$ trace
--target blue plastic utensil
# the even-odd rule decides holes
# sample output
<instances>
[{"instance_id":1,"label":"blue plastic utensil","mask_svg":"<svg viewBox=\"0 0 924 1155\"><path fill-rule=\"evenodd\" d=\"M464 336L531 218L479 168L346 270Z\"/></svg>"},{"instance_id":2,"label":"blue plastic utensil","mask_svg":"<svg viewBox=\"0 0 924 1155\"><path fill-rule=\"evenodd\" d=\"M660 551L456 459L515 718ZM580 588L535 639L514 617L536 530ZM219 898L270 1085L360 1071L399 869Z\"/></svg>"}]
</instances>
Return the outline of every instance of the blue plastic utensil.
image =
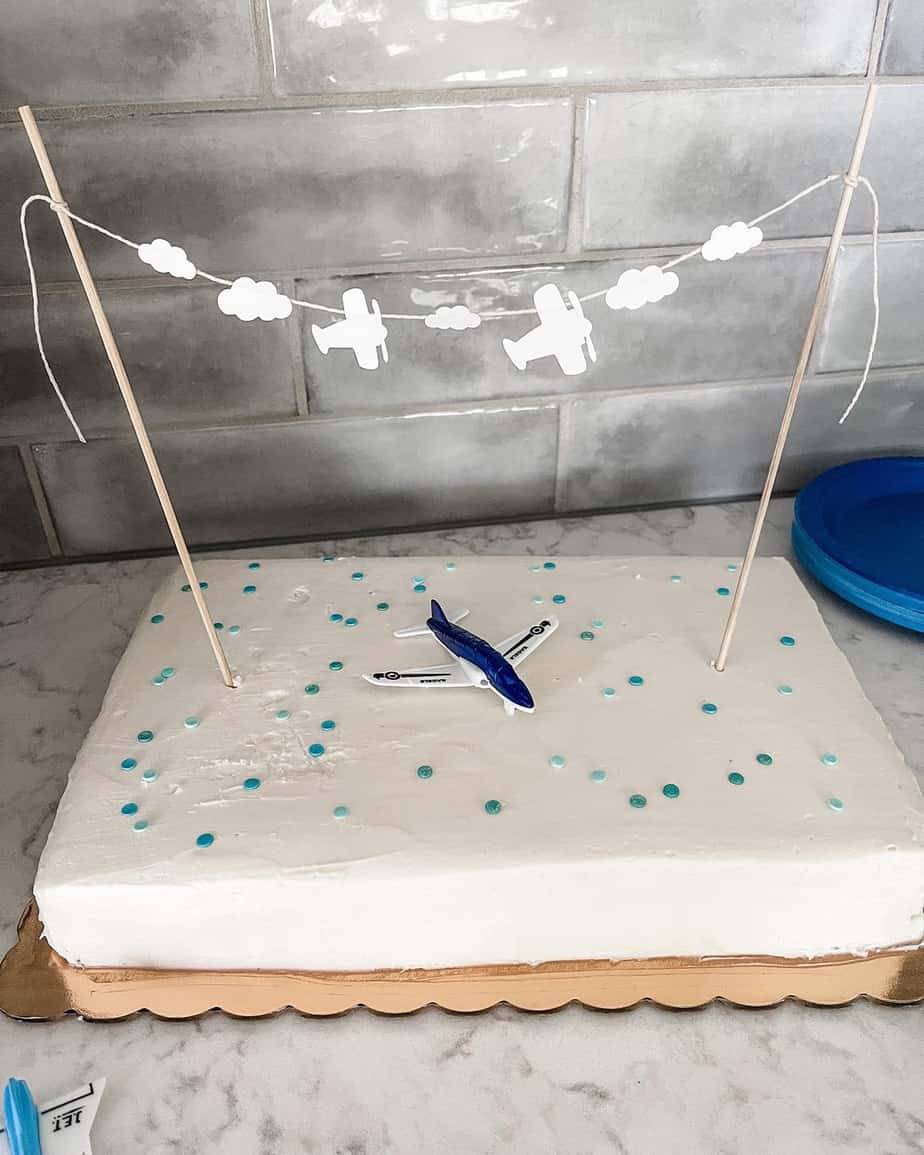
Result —
<instances>
[{"instance_id":1,"label":"blue plastic utensil","mask_svg":"<svg viewBox=\"0 0 924 1155\"><path fill-rule=\"evenodd\" d=\"M39 1113L26 1081L11 1077L5 1088L3 1098L3 1108L8 1142L11 1155L42 1155L39 1127Z\"/></svg>"}]
</instances>

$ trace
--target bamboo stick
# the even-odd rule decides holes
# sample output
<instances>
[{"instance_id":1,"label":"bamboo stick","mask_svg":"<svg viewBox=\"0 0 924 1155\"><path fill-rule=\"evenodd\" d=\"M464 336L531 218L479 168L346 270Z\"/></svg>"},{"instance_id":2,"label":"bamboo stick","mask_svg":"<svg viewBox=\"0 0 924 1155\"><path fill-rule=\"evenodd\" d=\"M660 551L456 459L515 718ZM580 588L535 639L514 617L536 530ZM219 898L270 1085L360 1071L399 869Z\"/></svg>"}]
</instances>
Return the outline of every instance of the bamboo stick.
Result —
<instances>
[{"instance_id":1,"label":"bamboo stick","mask_svg":"<svg viewBox=\"0 0 924 1155\"><path fill-rule=\"evenodd\" d=\"M71 220L65 213L57 212L57 216L126 408L128 415L192 594L224 683L231 689L234 685L233 674L212 622L186 543L116 342L104 310L90 269ZM37 123L28 105L18 108L20 116L51 198L54 202L63 203L64 199Z\"/></svg>"},{"instance_id":2,"label":"bamboo stick","mask_svg":"<svg viewBox=\"0 0 924 1155\"><path fill-rule=\"evenodd\" d=\"M801 387L824 310L849 210L860 169L878 93L878 86L874 81L868 87L851 159L815 297L814 304L795 370L760 500L754 524L717 654L713 664L717 671L724 671L729 651L772 495Z\"/></svg>"}]
</instances>

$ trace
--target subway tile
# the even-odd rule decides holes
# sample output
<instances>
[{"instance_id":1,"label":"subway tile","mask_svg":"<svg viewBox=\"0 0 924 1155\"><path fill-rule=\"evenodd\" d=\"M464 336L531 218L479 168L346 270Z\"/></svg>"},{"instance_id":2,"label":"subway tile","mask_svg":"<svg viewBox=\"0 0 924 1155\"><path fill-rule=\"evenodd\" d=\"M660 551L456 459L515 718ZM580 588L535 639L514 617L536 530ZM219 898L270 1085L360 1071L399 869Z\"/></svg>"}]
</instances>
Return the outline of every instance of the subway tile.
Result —
<instances>
[{"instance_id":1,"label":"subway tile","mask_svg":"<svg viewBox=\"0 0 924 1155\"><path fill-rule=\"evenodd\" d=\"M569 99L396 109L294 110L157 115L143 118L48 123L42 127L67 200L77 212L137 241L163 236L186 249L191 259L209 271L235 273L332 267L407 258L455 258L480 254L560 251L564 243L573 115ZM16 284L25 281L17 217L20 199L41 187L36 167L21 130L10 124L0 131L0 168L10 175L0 189L0 276ZM32 231L41 277L70 280L75 276L50 213L38 206ZM84 230L81 235L97 275L134 276L145 269L131 250Z\"/></svg>"},{"instance_id":2,"label":"subway tile","mask_svg":"<svg viewBox=\"0 0 924 1155\"><path fill-rule=\"evenodd\" d=\"M269 426L154 435L155 447L185 533L192 544L292 536L298 537L425 524L509 517L552 510L558 418L556 406L548 405L433 416L355 421L302 422ZM168 545L169 539L136 446L128 439L97 440L84 447L74 442L36 445L35 455L66 554L113 552Z\"/></svg>"},{"instance_id":3,"label":"subway tile","mask_svg":"<svg viewBox=\"0 0 924 1155\"><path fill-rule=\"evenodd\" d=\"M403 407L522 396L786 374L794 365L808 318L822 258L820 249L758 250L729 263L692 261L677 269L681 287L674 295L635 311L612 312L600 298L585 305L599 359L580 375L565 376L553 356L531 362L523 372L516 369L502 348L502 338L521 336L539 321L535 316L486 321L478 328L460 331L430 329L420 322L387 321L389 360L373 372L359 368L351 350L333 350L322 356L311 334L312 324L327 325L332 319L301 309L304 353L311 408L314 413L384 412ZM426 314L440 306L463 304L477 312L530 307L534 290L548 281L582 295L614 284L628 262L606 261L470 273L406 274L298 282L298 296L339 306L344 288L360 287L387 312Z\"/></svg>"},{"instance_id":4,"label":"subway tile","mask_svg":"<svg viewBox=\"0 0 924 1155\"><path fill-rule=\"evenodd\" d=\"M297 322L245 323L222 315L216 305L217 287L190 286L120 289L103 286L101 296L146 421L152 425L293 416L297 413L288 327ZM41 300L42 331L47 354L67 400L84 432L129 429L125 408L81 290L46 293ZM0 425L6 434L38 438L74 437L42 369L33 330L30 297L17 295L0 299Z\"/></svg>"},{"instance_id":5,"label":"subway tile","mask_svg":"<svg viewBox=\"0 0 924 1155\"><path fill-rule=\"evenodd\" d=\"M899 75L924 74L924 8L919 0L891 0L879 70L885 74Z\"/></svg>"},{"instance_id":6,"label":"subway tile","mask_svg":"<svg viewBox=\"0 0 924 1155\"><path fill-rule=\"evenodd\" d=\"M873 0L807 0L797 5L767 5L765 0L712 0L706 5L680 0L622 0L617 4L609 0L493 0L460 4L442 0L361 0L346 5L330 0L305 5L301 0L269 0L278 90L284 93L338 92L510 84L619 82L643 79L809 76L857 74L865 71L875 8Z\"/></svg>"},{"instance_id":7,"label":"subway tile","mask_svg":"<svg viewBox=\"0 0 924 1155\"><path fill-rule=\"evenodd\" d=\"M13 562L38 560L49 556L48 546L17 446L0 446L0 564Z\"/></svg>"},{"instance_id":8,"label":"subway tile","mask_svg":"<svg viewBox=\"0 0 924 1155\"><path fill-rule=\"evenodd\" d=\"M563 415L563 450L560 506L567 511L661 503L713 500L754 494L761 491L789 386L787 382L629 393L574 401ZM812 378L804 384L780 473L778 490L797 489L825 468L866 455L917 453L924 435L924 393L921 374L885 383L873 380L849 420L842 427L837 423L854 387Z\"/></svg>"},{"instance_id":9,"label":"subway tile","mask_svg":"<svg viewBox=\"0 0 924 1155\"><path fill-rule=\"evenodd\" d=\"M862 88L790 87L602 94L590 99L585 162L585 245L594 248L702 242L717 224L755 217L829 173L844 170L849 162L864 95ZM924 136L924 86L885 86L881 90L863 171L882 191L882 228L888 231L924 227L924 207L920 195L924 174L922 151L901 144ZM797 237L830 233L841 188L834 182L761 225L768 237ZM868 231L872 217L867 199L858 193L848 221L848 232Z\"/></svg>"},{"instance_id":10,"label":"subway tile","mask_svg":"<svg viewBox=\"0 0 924 1155\"><path fill-rule=\"evenodd\" d=\"M924 241L893 241L879 245L881 318L873 366L898 366L924 363L924 329L921 304L924 299ZM816 353L816 367L821 371L856 370L865 364L873 322L872 279L872 252L869 244L853 244L843 247L836 266L830 299Z\"/></svg>"},{"instance_id":11,"label":"subway tile","mask_svg":"<svg viewBox=\"0 0 924 1155\"><path fill-rule=\"evenodd\" d=\"M8 8L0 41L0 105L12 106L29 101L36 106L145 101L180 101L255 95L259 88L250 4L245 0L96 0L91 4L65 5L58 0L34 0Z\"/></svg>"}]
</instances>

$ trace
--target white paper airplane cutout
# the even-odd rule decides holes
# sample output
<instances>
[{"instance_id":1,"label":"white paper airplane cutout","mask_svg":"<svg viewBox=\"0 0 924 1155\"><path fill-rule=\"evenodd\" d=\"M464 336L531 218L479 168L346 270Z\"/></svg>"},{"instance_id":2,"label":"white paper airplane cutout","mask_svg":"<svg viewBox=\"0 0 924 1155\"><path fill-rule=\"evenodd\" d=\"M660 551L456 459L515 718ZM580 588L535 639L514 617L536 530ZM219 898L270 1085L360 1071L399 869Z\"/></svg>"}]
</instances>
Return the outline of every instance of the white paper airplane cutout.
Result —
<instances>
[{"instance_id":1,"label":"white paper airplane cutout","mask_svg":"<svg viewBox=\"0 0 924 1155\"><path fill-rule=\"evenodd\" d=\"M514 365L522 371L530 361L547 356L555 356L563 373L567 375L579 374L587 369L584 346L591 360L597 361L596 351L590 337L592 326L585 316L579 300L573 290L567 293L572 308L567 307L558 287L550 283L539 287L534 294L534 303L541 323L518 340L504 339L503 346Z\"/></svg>"},{"instance_id":2,"label":"white paper airplane cutout","mask_svg":"<svg viewBox=\"0 0 924 1155\"><path fill-rule=\"evenodd\" d=\"M321 353L326 355L331 348L351 348L354 352L358 365L364 369L373 370L379 366L377 350L381 349L383 364L388 362L386 343L387 329L381 320L381 312L377 301L373 298L370 311L364 292L357 288L350 288L343 293L342 299L345 318L326 327L312 324L312 334Z\"/></svg>"}]
</instances>

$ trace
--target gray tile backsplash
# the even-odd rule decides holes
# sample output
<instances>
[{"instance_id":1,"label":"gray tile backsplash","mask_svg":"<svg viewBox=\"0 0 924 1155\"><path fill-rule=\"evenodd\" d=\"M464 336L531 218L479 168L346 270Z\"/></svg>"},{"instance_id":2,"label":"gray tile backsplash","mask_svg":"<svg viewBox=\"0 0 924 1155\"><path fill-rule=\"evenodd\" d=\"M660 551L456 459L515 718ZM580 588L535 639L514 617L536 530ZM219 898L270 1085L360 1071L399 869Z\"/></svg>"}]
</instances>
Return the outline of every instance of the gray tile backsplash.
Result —
<instances>
[{"instance_id":1,"label":"gray tile backsplash","mask_svg":"<svg viewBox=\"0 0 924 1155\"><path fill-rule=\"evenodd\" d=\"M883 73L898 75L924 74L924 7L919 0L891 0L888 15L880 68Z\"/></svg>"},{"instance_id":2,"label":"gray tile backsplash","mask_svg":"<svg viewBox=\"0 0 924 1155\"><path fill-rule=\"evenodd\" d=\"M202 285L122 289L103 287L102 298L143 414L150 426L296 416L296 383L294 379L287 328L296 321L246 324L222 315L216 305L217 288ZM60 384L84 432L129 429L124 406L83 293L77 290L45 294L41 302L45 348ZM65 438L74 436L45 376L35 344L30 298L22 296L6 301L0 331L0 395L3 399L0 427L5 435Z\"/></svg>"},{"instance_id":3,"label":"gray tile backsplash","mask_svg":"<svg viewBox=\"0 0 924 1155\"><path fill-rule=\"evenodd\" d=\"M48 556L49 549L17 446L0 446L0 563L40 559Z\"/></svg>"},{"instance_id":4,"label":"gray tile backsplash","mask_svg":"<svg viewBox=\"0 0 924 1155\"><path fill-rule=\"evenodd\" d=\"M187 538L192 543L343 533L362 529L499 518L552 509L558 418L554 405L441 416L371 420L294 423L216 431L159 434L154 444ZM96 441L84 447L74 441L36 446L36 460L53 508L63 548L70 553L116 552L169 544L167 531L136 445L128 438Z\"/></svg>"},{"instance_id":5,"label":"gray tile backsplash","mask_svg":"<svg viewBox=\"0 0 924 1155\"><path fill-rule=\"evenodd\" d=\"M284 93L334 92L553 83L587 84L650 79L855 75L865 71L875 8L868 0L807 0L797 5L769 6L765 0L712 0L707 4L692 4L687 0L569 0L457 3L453 0L378 0L374 3L303 3L299 0L268 0L272 18L277 90Z\"/></svg>"},{"instance_id":6,"label":"gray tile backsplash","mask_svg":"<svg viewBox=\"0 0 924 1155\"><path fill-rule=\"evenodd\" d=\"M429 329L422 323L392 322L388 330L389 363L373 373L359 368L351 351L334 350L322 356L311 335L311 325L328 321L304 310L302 321L307 384L313 413L383 412L409 406L539 394L592 391L626 387L775 376L787 372L795 364L822 261L821 250L759 250L727 263L692 261L677 269L681 287L672 296L634 311L611 311L601 298L585 306L599 360L579 376L564 376L553 356L531 362L523 372L516 369L501 346L502 337L518 337L538 323L536 316L484 321L480 328L458 332ZM534 289L549 281L581 295L613 284L630 262L590 262L570 265L454 274L395 274L354 279L299 282L299 295L336 306L345 287L358 285L386 311L425 313L442 305L463 304L478 312L529 307Z\"/></svg>"}]
</instances>

